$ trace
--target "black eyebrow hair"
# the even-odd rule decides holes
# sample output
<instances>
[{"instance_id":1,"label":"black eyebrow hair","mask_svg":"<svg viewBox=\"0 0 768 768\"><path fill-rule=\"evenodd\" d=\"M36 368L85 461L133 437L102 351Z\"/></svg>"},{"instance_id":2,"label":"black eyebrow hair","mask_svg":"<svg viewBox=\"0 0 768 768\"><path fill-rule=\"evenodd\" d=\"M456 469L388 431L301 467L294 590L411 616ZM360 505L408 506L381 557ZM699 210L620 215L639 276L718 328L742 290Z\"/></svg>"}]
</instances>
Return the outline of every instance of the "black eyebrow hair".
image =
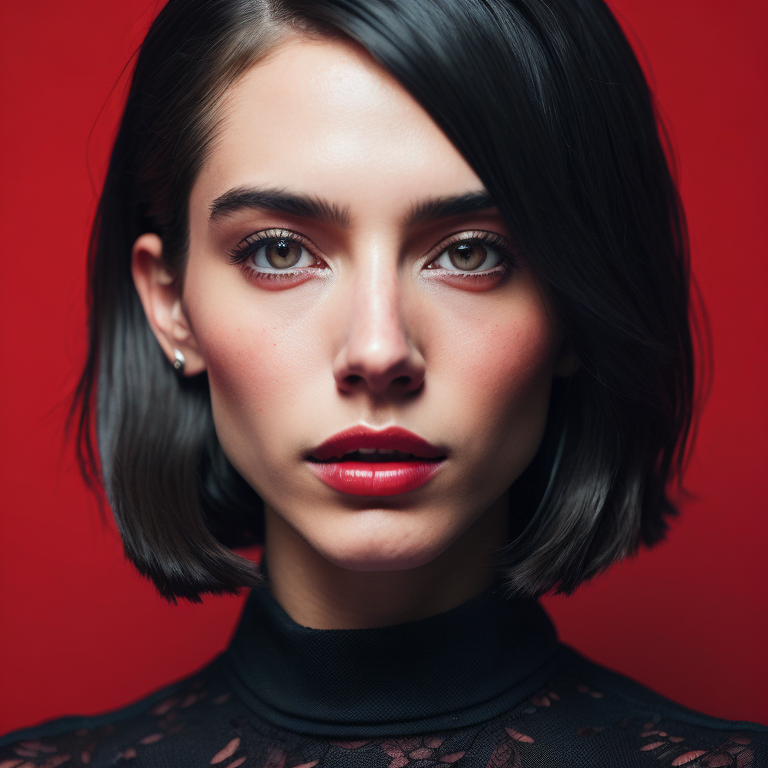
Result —
<instances>
[{"instance_id":1,"label":"black eyebrow hair","mask_svg":"<svg viewBox=\"0 0 768 768\"><path fill-rule=\"evenodd\" d=\"M485 190L471 192L459 195L428 199L414 204L410 209L406 217L407 226L412 227L436 220L483 211L495 208L496 204Z\"/></svg>"},{"instance_id":2,"label":"black eyebrow hair","mask_svg":"<svg viewBox=\"0 0 768 768\"><path fill-rule=\"evenodd\" d=\"M345 229L349 227L349 212L347 208L342 209L321 199L306 195L293 193L278 189L241 187L228 191L214 200L210 207L210 217L211 221L228 215L242 209L259 209L278 212L289 215L329 222Z\"/></svg>"},{"instance_id":3,"label":"black eyebrow hair","mask_svg":"<svg viewBox=\"0 0 768 768\"><path fill-rule=\"evenodd\" d=\"M344 229L349 228L350 218L348 207L342 208L316 197L270 188L252 188L242 187L231 190L216 198L210 206L210 217L212 221L243 209L262 209L300 217L329 222ZM431 221L488 210L496 207L491 197L485 190L457 195L429 199L412 204L405 218L406 227L414 227Z\"/></svg>"}]
</instances>

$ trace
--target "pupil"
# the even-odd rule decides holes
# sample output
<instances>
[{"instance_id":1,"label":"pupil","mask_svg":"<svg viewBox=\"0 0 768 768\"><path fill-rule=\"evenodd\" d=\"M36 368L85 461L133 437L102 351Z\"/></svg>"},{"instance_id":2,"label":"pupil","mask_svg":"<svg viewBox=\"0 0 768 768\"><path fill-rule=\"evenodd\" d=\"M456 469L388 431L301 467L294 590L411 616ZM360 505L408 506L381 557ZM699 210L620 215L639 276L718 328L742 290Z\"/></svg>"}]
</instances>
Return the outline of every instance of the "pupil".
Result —
<instances>
[{"instance_id":1,"label":"pupil","mask_svg":"<svg viewBox=\"0 0 768 768\"><path fill-rule=\"evenodd\" d=\"M295 265L299 260L301 253L301 249L297 244L285 239L279 239L266 248L267 259L272 267L290 267Z\"/></svg>"}]
</instances>

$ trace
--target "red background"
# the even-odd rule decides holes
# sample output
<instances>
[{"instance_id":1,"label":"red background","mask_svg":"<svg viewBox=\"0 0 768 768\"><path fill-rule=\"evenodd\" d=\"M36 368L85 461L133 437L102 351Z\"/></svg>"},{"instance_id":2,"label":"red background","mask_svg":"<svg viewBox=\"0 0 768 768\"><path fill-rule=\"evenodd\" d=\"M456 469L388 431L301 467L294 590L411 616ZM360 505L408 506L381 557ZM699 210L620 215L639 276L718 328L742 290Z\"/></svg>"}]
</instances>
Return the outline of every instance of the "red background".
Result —
<instances>
[{"instance_id":1,"label":"red background","mask_svg":"<svg viewBox=\"0 0 768 768\"><path fill-rule=\"evenodd\" d=\"M64 404L84 351L84 262L88 230L125 81L110 93L158 7L148 0L44 0L36 3L0 3L0 234L2 265L0 284L0 622L0 732L70 713L90 713L121 706L200 667L226 645L241 606L241 598L210 598L202 605L167 606L124 560L112 523L105 528L74 467L71 448L63 439ZM564 638L586 654L695 709L726 718L768 722L768 638L765 475L766 463L766 196L765 1L761 0L613 0L612 5L640 41L651 67L658 97L673 129L691 232L693 265L710 312L715 352L714 384L687 483L700 498L686 505L666 544L618 567L573 597L545 600Z\"/></svg>"}]
</instances>

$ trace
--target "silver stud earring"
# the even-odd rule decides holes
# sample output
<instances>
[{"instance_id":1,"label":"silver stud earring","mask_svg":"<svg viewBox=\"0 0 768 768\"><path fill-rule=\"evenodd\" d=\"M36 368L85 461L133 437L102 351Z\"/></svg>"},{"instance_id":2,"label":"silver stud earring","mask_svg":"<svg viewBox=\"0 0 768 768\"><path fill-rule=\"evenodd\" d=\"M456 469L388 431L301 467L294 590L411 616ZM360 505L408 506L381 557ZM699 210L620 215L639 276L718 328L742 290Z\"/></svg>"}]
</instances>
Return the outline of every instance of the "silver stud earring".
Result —
<instances>
[{"instance_id":1,"label":"silver stud earring","mask_svg":"<svg viewBox=\"0 0 768 768\"><path fill-rule=\"evenodd\" d=\"M171 363L174 369L180 376L183 375L184 370L185 360L184 355L178 349L174 349L175 360Z\"/></svg>"}]
</instances>

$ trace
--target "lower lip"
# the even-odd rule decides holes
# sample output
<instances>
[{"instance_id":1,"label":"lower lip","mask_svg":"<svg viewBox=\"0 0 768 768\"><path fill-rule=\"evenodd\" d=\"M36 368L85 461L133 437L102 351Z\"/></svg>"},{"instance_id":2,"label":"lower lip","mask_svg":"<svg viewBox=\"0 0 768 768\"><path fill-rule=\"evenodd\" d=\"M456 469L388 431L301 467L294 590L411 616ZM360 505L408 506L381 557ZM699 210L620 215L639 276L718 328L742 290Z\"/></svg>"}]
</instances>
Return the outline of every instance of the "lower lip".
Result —
<instances>
[{"instance_id":1,"label":"lower lip","mask_svg":"<svg viewBox=\"0 0 768 768\"><path fill-rule=\"evenodd\" d=\"M364 462L358 461L336 462L308 462L311 469L319 479L332 488L348 494L362 496L390 496L405 493L421 487L434 477L443 465L445 460L426 461L384 462Z\"/></svg>"}]
</instances>

